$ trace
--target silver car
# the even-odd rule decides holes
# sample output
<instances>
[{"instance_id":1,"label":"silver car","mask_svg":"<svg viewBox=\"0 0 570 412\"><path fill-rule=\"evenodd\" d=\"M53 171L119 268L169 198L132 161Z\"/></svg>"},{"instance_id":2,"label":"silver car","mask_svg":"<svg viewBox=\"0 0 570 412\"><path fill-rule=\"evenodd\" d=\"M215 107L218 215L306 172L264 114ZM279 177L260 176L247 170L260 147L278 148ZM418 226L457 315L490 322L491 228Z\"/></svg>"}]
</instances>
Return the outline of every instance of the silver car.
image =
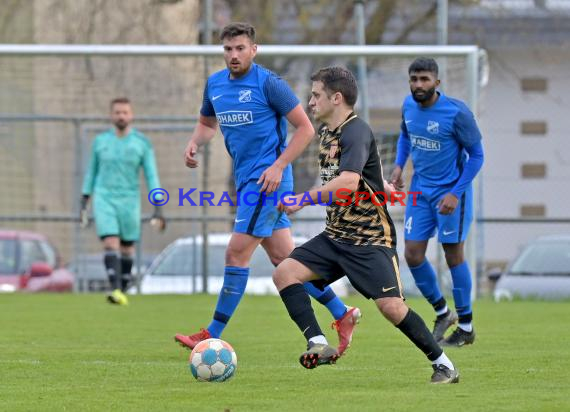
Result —
<instances>
[{"instance_id":1,"label":"silver car","mask_svg":"<svg viewBox=\"0 0 570 412\"><path fill-rule=\"evenodd\" d=\"M142 294L189 294L203 291L202 260L202 239L201 235L196 235L177 239L169 245L157 256L143 276L140 285ZM225 263L225 252L232 233L220 233L208 235L208 279L207 292L216 295L222 286ZM278 294L271 277L274 267L260 245L255 251L250 262L250 274L245 293L262 295ZM412 276L407 266L403 264L400 269L405 296L416 296L420 293L415 286ZM331 285L334 291L342 296L355 292L345 277ZM300 236L293 236L294 241L297 246L306 242L308 238ZM135 287L129 293L136 293Z\"/></svg>"},{"instance_id":2,"label":"silver car","mask_svg":"<svg viewBox=\"0 0 570 412\"><path fill-rule=\"evenodd\" d=\"M202 260L202 236L196 235L177 239L163 250L155 259L141 280L141 293L146 294L159 294L163 293L186 294L203 291ZM225 263L225 252L232 233L208 234L208 281L207 292L217 294L222 286ZM255 251L250 262L250 274L245 293L256 294L277 294L277 292L271 278L274 268L265 252L260 245ZM308 240L302 237L294 237L295 244L300 245Z\"/></svg>"},{"instance_id":3,"label":"silver car","mask_svg":"<svg viewBox=\"0 0 570 412\"><path fill-rule=\"evenodd\" d=\"M495 301L506 300L511 300L515 297L527 298L556 299L570 298L570 235L552 235L540 237L528 244L517 258L510 264L505 273L497 274L498 280L494 292Z\"/></svg>"}]
</instances>

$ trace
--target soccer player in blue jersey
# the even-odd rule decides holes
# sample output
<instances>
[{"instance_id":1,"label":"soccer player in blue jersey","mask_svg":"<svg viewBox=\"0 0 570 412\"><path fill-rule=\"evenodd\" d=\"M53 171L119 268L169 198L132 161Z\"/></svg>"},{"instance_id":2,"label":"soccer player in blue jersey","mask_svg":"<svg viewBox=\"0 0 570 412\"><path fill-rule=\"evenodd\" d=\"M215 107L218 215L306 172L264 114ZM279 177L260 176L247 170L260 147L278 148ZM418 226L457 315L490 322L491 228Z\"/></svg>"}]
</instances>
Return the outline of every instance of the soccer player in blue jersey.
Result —
<instances>
[{"instance_id":1,"label":"soccer player in blue jersey","mask_svg":"<svg viewBox=\"0 0 570 412\"><path fill-rule=\"evenodd\" d=\"M199 148L213 138L219 125L225 140L226 147L234 162L234 177L238 193L257 193L257 203L250 205L243 201L238 205L233 233L226 251L224 281L210 326L190 336L177 334L174 339L185 347L192 348L203 339L219 338L238 305L244 293L249 273L249 262L256 247L261 244L269 256L273 264L277 265L288 256L294 247L290 229L290 222L286 215L277 209L278 200L287 193L292 194L293 182L291 162L299 156L309 143L314 134L314 129L303 108L287 83L273 73L253 62L257 50L254 27L246 23L232 23L222 30L220 38L223 43L225 61L227 68L210 76L205 87L199 122L189 141L185 151L185 161L188 168L198 167L196 156ZM343 353L351 341L354 328L361 315L358 308L346 307L329 287L321 289L308 282L305 287L311 296L327 307L335 319L334 325L339 335L339 354ZM287 146L287 120L296 130Z\"/></svg>"},{"instance_id":2,"label":"soccer player in blue jersey","mask_svg":"<svg viewBox=\"0 0 570 412\"><path fill-rule=\"evenodd\" d=\"M97 136L92 145L90 159L83 183L81 203L81 220L83 225L87 224L87 207L90 197L94 195L93 207L97 233L102 241L105 252L104 263L113 291L107 298L110 303L122 305L129 304L125 293L132 280L131 270L133 265L134 243L140 238L140 225L141 215L139 175L142 167L149 191L160 187L159 179L152 142L141 133L130 126L133 119L132 107L128 98L121 97L111 101L111 119L115 127ZM158 224L160 230L164 230L166 223L158 206L152 219Z\"/></svg>"},{"instance_id":3,"label":"soccer player in blue jersey","mask_svg":"<svg viewBox=\"0 0 570 412\"><path fill-rule=\"evenodd\" d=\"M402 172L407 159L411 155L414 171L410 190L421 192L415 205L409 203L406 208L405 221L405 256L418 288L437 313L432 335L444 346L461 346L474 343L475 334L472 324L472 310L471 301L472 279L470 270L464 258L464 242L467 236L473 215L471 183L481 168L484 158L482 139L473 114L463 102L447 96L436 90L440 83L438 76L438 65L434 59L422 57L417 59L410 65L408 70L411 93L404 101L402 108L401 132L398 143L396 162L391 181L397 189L403 187ZM437 231L451 273L456 312L449 309L437 282L435 271L425 257L428 241ZM444 338L445 331L458 321L458 327L450 336Z\"/></svg>"}]
</instances>

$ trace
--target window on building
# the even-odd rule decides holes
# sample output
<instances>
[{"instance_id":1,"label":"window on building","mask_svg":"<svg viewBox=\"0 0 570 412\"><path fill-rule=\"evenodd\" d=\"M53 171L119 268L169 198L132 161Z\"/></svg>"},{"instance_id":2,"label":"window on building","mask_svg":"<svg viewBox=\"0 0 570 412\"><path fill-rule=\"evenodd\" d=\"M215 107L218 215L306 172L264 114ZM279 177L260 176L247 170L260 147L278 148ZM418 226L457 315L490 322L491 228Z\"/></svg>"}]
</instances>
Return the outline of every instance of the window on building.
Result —
<instances>
[{"instance_id":1,"label":"window on building","mask_svg":"<svg viewBox=\"0 0 570 412\"><path fill-rule=\"evenodd\" d=\"M524 204L520 206L520 216L523 217L545 217L546 215L546 206L543 204Z\"/></svg>"},{"instance_id":2,"label":"window on building","mask_svg":"<svg viewBox=\"0 0 570 412\"><path fill-rule=\"evenodd\" d=\"M526 163L521 166L521 176L524 178L538 178L542 179L546 177L546 164L542 163Z\"/></svg>"},{"instance_id":3,"label":"window on building","mask_svg":"<svg viewBox=\"0 0 570 412\"><path fill-rule=\"evenodd\" d=\"M521 78L521 90L524 92L543 92L541 93L547 92L548 82L546 78L532 77L534 78Z\"/></svg>"},{"instance_id":4,"label":"window on building","mask_svg":"<svg viewBox=\"0 0 570 412\"><path fill-rule=\"evenodd\" d=\"M522 121L520 127L520 131L522 135L546 135L548 130L546 121Z\"/></svg>"}]
</instances>

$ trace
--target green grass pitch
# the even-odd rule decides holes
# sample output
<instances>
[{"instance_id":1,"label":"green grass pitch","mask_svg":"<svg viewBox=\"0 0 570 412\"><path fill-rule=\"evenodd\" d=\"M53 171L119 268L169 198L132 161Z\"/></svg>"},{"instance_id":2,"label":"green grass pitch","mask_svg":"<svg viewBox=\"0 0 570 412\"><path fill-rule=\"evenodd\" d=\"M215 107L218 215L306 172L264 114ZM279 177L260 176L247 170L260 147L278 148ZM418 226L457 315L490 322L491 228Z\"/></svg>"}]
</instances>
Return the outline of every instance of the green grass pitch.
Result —
<instances>
[{"instance_id":1,"label":"green grass pitch","mask_svg":"<svg viewBox=\"0 0 570 412\"><path fill-rule=\"evenodd\" d=\"M298 356L304 349L304 340L277 297L245 296L223 337L237 350L238 368L235 376L226 383L200 383L193 379L187 366L189 352L173 343L174 332L194 332L209 321L217 298L213 296L132 296L128 308L107 305L102 295L38 295L10 294L0 296L0 409L6 411L29 410L93 410L282 411L383 411L400 410L499 411L503 410L554 411L570 410L570 302L517 301L497 304L486 300L476 302L474 308L477 339L474 346L446 351L462 372L459 385L436 386L428 384L432 369L424 356L396 329L383 319L372 303L358 297L347 298L347 303L361 307L364 316L355 333L352 348L334 365L305 371L298 363ZM336 332L329 329L330 315L314 303L321 324L331 342L336 345ZM426 302L411 298L408 302L431 325L433 315Z\"/></svg>"}]
</instances>

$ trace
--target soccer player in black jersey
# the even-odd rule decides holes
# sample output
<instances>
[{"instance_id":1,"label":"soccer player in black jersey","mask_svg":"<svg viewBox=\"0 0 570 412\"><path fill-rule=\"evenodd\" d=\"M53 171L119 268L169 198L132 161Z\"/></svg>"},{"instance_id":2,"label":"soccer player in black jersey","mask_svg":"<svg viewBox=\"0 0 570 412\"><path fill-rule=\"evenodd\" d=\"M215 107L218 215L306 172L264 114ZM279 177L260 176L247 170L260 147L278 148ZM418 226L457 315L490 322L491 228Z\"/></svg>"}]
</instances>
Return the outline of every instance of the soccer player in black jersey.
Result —
<instances>
[{"instance_id":1,"label":"soccer player in black jersey","mask_svg":"<svg viewBox=\"0 0 570 412\"><path fill-rule=\"evenodd\" d=\"M316 286L323 287L346 275L354 287L365 297L375 301L381 313L410 339L430 360L433 368L432 383L456 383L459 379L459 373L433 337L422 319L404 303L396 250L396 231L387 209L382 169L375 140L369 125L352 111L357 98L356 80L351 72L341 67L322 68L312 75L312 94L309 104L315 119L323 123L319 129L320 149L319 157L322 186L305 193L285 198L279 206L290 215L307 205L325 202L327 206L326 228L323 232L295 250L277 268L274 274L274 282L291 317L303 333L308 342L308 349L300 357L301 364L308 369L336 362L339 356L335 348L329 345L316 319L307 293L302 282L313 281Z\"/></svg>"}]
</instances>

